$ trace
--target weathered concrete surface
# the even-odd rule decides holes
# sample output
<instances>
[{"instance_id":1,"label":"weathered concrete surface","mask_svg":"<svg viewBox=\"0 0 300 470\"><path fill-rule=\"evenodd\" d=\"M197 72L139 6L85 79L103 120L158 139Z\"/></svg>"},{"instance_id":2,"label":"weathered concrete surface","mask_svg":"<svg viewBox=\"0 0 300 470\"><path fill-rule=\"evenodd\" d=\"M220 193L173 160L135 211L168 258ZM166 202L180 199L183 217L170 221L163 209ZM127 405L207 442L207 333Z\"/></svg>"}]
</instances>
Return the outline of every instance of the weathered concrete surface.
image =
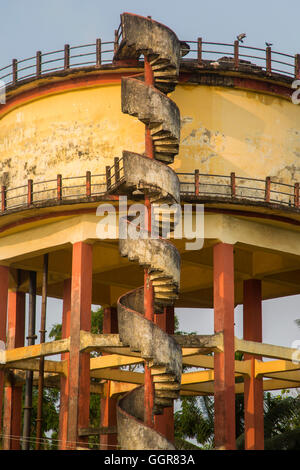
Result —
<instances>
[{"instance_id":1,"label":"weathered concrete surface","mask_svg":"<svg viewBox=\"0 0 300 470\"><path fill-rule=\"evenodd\" d=\"M240 90L219 85L178 85L171 97L180 108L181 116L181 138L180 149L172 168L178 171L189 171L193 172L195 168L200 168L200 173L209 174L228 175L234 171L239 176L264 179L269 175L273 181L292 184L300 180L300 166L299 162L300 148L299 130L300 126L300 107L282 97L269 95L252 91ZM250 193L245 187L251 182L239 180L237 184L241 187L242 194ZM212 181L202 176L199 181L201 185ZM218 183L224 183L224 179L219 178Z\"/></svg>"},{"instance_id":2,"label":"weathered concrete surface","mask_svg":"<svg viewBox=\"0 0 300 470\"><path fill-rule=\"evenodd\" d=\"M180 183L177 175L171 168L157 161L133 152L123 151L123 159L124 177L126 186L130 191L139 190L148 194L151 199L151 202L160 202L167 201L179 203L180 199Z\"/></svg>"},{"instance_id":3,"label":"weathered concrete surface","mask_svg":"<svg viewBox=\"0 0 300 470\"><path fill-rule=\"evenodd\" d=\"M146 360L151 362L152 366L160 366L165 368L165 373L173 375L175 380L180 384L181 372L181 348L175 340L175 339L166 333L156 325L148 320L140 313L129 308L127 304L127 293L119 299L118 308L118 314L120 338L123 343L130 345L131 350L141 352L141 356ZM130 304L134 303L132 297ZM130 294L134 295L134 291Z\"/></svg>"},{"instance_id":4,"label":"weathered concrete surface","mask_svg":"<svg viewBox=\"0 0 300 470\"><path fill-rule=\"evenodd\" d=\"M44 96L34 101L23 104L0 118L0 178L1 184L11 187L21 186L31 179L35 182L55 179L58 172L64 178L76 175L82 175L83 179L78 179L76 184L82 184L83 188L74 190L74 194L84 193L84 175L88 169L93 174L105 173L105 166L112 164L115 156L121 156L124 148L131 149L142 153L144 148L144 128L143 124L123 114L121 110L120 85L112 81L92 88L86 87ZM56 187L55 181L47 186L41 185L33 187L35 191ZM104 178L94 178L92 184L104 183ZM55 196L55 190L48 194L49 198ZM70 185L63 178L63 186ZM53 93L58 84L53 83Z\"/></svg>"},{"instance_id":5,"label":"weathered concrete surface","mask_svg":"<svg viewBox=\"0 0 300 470\"><path fill-rule=\"evenodd\" d=\"M153 140L155 158L169 163L173 162L174 156L178 153L180 137L180 114L179 109L175 103L165 95L153 87L139 80L131 78L122 79L121 93L122 97L122 112L136 117L145 124L150 127Z\"/></svg>"},{"instance_id":6,"label":"weathered concrete surface","mask_svg":"<svg viewBox=\"0 0 300 470\"><path fill-rule=\"evenodd\" d=\"M130 292L122 296L118 302L118 318L120 339L130 345L131 350L140 352L142 357L146 360L144 390L134 391L121 400L118 413L120 425L119 434L122 448L143 449L171 449L168 441L152 428L153 414L162 412L162 408L173 405L173 399L178 398L182 364L181 350L176 341L153 322L154 312L161 312L161 305L171 305L177 296L180 272L180 256L178 250L166 240L150 238L148 231L144 230L140 239L135 236L131 238L128 230L127 237L119 240L120 253L132 261L136 261L146 269L144 277L144 288ZM166 92L171 90L176 82L179 69L180 44L175 35L167 28L149 19L133 15L124 14L121 18L122 22L123 44L134 50L137 57L143 52L145 59L145 82L131 78L122 80L122 111L136 117L146 125L146 154L149 158L146 164L137 154L135 160L125 157L124 167L128 182L133 182L132 187L157 185L163 198L162 190L179 202L180 184L169 170L159 168L152 159L162 160L166 163L171 163L178 152L180 133L180 114L177 105L156 88L159 88ZM157 375L164 384L165 388L156 389ZM130 178L131 173L136 176Z\"/></svg>"},{"instance_id":7,"label":"weathered concrete surface","mask_svg":"<svg viewBox=\"0 0 300 470\"><path fill-rule=\"evenodd\" d=\"M137 58L142 54L146 55L152 64L154 72L155 86L165 92L171 91L175 88L179 71L179 63L181 55L181 44L174 32L164 25L148 18L128 13L121 14L122 37L122 41L119 49L115 57L116 60L124 58Z\"/></svg>"},{"instance_id":8,"label":"weathered concrete surface","mask_svg":"<svg viewBox=\"0 0 300 470\"><path fill-rule=\"evenodd\" d=\"M144 425L142 421L144 412L144 392L143 387L139 387L128 394L119 400L118 405L117 419L118 421L118 439L121 449L125 450L175 450L174 446L163 436L156 431ZM132 418L133 414L137 418Z\"/></svg>"},{"instance_id":9,"label":"weathered concrete surface","mask_svg":"<svg viewBox=\"0 0 300 470\"><path fill-rule=\"evenodd\" d=\"M55 178L58 172L64 177L84 174L88 170L95 174L104 173L105 165L112 165L114 156L121 156L124 149L140 153L144 152L144 127L142 123L121 113L120 84L108 84L104 86L74 90L23 104L0 119L0 163L1 183L11 187L26 184L28 178L38 181ZM299 137L300 107L280 97L226 87L180 83L171 96L181 110L181 142L179 152L172 166L177 171L192 172L197 168L203 173L230 175L233 170L237 175L263 179L267 176L280 182L292 184L300 180L300 141ZM42 185L34 189L45 189Z\"/></svg>"},{"instance_id":10,"label":"weathered concrete surface","mask_svg":"<svg viewBox=\"0 0 300 470\"><path fill-rule=\"evenodd\" d=\"M126 47L129 48L132 57L138 57L142 54L149 54L159 56L161 60L165 60L178 70L180 54L180 43L175 33L163 24L145 17L125 13L121 15L122 38L126 43Z\"/></svg>"},{"instance_id":11,"label":"weathered concrete surface","mask_svg":"<svg viewBox=\"0 0 300 470\"><path fill-rule=\"evenodd\" d=\"M180 255L176 247L166 240L162 239L132 239L128 238L119 240L119 247L121 256L127 256L129 260L136 261L142 266L147 267L153 284L155 296L155 304L170 304L176 299L180 281Z\"/></svg>"}]
</instances>

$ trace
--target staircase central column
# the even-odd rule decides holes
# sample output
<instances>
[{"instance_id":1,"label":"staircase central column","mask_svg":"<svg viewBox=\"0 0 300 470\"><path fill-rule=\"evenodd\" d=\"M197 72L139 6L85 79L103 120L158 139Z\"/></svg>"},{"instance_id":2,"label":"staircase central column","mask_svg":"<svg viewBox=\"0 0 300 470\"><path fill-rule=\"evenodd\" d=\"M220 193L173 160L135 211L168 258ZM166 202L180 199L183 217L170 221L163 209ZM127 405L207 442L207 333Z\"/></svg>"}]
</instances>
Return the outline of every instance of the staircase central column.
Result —
<instances>
[{"instance_id":1,"label":"staircase central column","mask_svg":"<svg viewBox=\"0 0 300 470\"><path fill-rule=\"evenodd\" d=\"M78 443L78 433L80 428L87 428L89 424L90 382L90 353L84 352L80 352L80 330L90 331L91 327L92 274L92 246L85 242L78 242L73 244L72 267L71 294L70 338L69 369L69 392L68 415L68 448L75 449ZM80 446L87 445L87 438L80 438Z\"/></svg>"},{"instance_id":2,"label":"staircase central column","mask_svg":"<svg viewBox=\"0 0 300 470\"><path fill-rule=\"evenodd\" d=\"M154 426L153 408L154 406L154 386L150 368L149 368L145 362L144 387L145 422L150 428ZM152 284L148 270L145 268L144 279L144 302L145 318L154 323L154 293ZM144 75L145 83L149 85L154 85L154 78L151 65L146 55L144 58ZM146 125L145 134L145 153L147 157L153 159L154 157L152 140L149 127ZM146 212L148 231L149 235L151 232L151 204L149 198L145 195L145 202Z\"/></svg>"},{"instance_id":3,"label":"staircase central column","mask_svg":"<svg viewBox=\"0 0 300 470\"><path fill-rule=\"evenodd\" d=\"M218 243L214 248L214 325L215 333L223 332L224 341L224 350L214 354L214 389L215 411L215 447L220 449L231 450L235 450L235 372L234 368L235 364L234 334L234 262L233 245L222 243Z\"/></svg>"}]
</instances>

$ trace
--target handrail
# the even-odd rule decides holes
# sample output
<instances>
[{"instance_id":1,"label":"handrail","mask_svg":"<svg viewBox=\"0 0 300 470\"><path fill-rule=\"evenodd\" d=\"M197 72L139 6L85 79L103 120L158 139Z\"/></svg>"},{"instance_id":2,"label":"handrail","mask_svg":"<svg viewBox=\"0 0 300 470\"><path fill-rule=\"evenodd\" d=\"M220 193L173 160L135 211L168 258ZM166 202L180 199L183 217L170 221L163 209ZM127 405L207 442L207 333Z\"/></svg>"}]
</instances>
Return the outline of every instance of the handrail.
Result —
<instances>
[{"instance_id":1,"label":"handrail","mask_svg":"<svg viewBox=\"0 0 300 470\"><path fill-rule=\"evenodd\" d=\"M89 170L85 175L78 176L64 177L57 175L56 179L51 179L35 182L30 179L27 184L12 188L1 187L1 216L13 210L22 210L29 207L40 207L54 201L58 204L73 198L76 202L80 199L84 202L92 201L99 197L104 197L113 194L116 188L124 182L123 160L116 157L112 166L106 166L105 173L93 175ZM202 199L206 197L233 201L244 200L262 202L273 207L274 205L300 209L299 183L290 184L274 181L269 177L262 179L238 176L233 172L227 175L200 173L197 169L193 172L178 172L181 194L187 196L195 196ZM81 185L78 179L84 179ZM285 187L284 191L277 190L280 188Z\"/></svg>"},{"instance_id":2,"label":"handrail","mask_svg":"<svg viewBox=\"0 0 300 470\"><path fill-rule=\"evenodd\" d=\"M115 32L115 37L114 41L102 41L98 38L95 43L91 43L73 46L65 45L63 49L42 53L38 51L35 56L19 60L13 59L12 63L0 68L0 80L4 80L6 87L20 85L26 79L36 79L51 72L69 70L80 67L92 67L99 68L103 63L108 64L117 64L114 60L114 56L119 46L122 35L122 28L119 27ZM227 59L227 65L231 63L235 71L247 67L258 67L269 75L275 74L283 77L300 79L300 54L292 55L272 50L269 45L265 49L256 47L243 45L236 41L232 44L228 43L204 41L201 37L196 41L183 41L188 45L192 45L196 44L198 48L190 48L181 63L193 59L203 67L210 66L212 59L215 66L219 60L221 64ZM87 48L87 52L72 55L73 49L82 49ZM48 60L44 60L47 56L60 54L60 56ZM56 63L57 67L45 68L45 64ZM245 54L240 52L240 48L255 52ZM31 63L25 67L18 68L24 62ZM279 57L274 58L274 55L286 57L285 61L279 59ZM228 50L224 51L221 47L232 48L232 51ZM31 69L31 73L24 74L24 70ZM202 46L213 46L206 50ZM109 54L104 60L102 56L104 54ZM78 59L76 63L72 63L72 59ZM279 64L280 68L274 67L274 64ZM253 59L254 62L247 60L243 58ZM215 55L220 55L221 57L216 59ZM92 60L83 60L88 57ZM103 48L103 46L108 46L108 48ZM259 64L255 63L259 60Z\"/></svg>"}]
</instances>

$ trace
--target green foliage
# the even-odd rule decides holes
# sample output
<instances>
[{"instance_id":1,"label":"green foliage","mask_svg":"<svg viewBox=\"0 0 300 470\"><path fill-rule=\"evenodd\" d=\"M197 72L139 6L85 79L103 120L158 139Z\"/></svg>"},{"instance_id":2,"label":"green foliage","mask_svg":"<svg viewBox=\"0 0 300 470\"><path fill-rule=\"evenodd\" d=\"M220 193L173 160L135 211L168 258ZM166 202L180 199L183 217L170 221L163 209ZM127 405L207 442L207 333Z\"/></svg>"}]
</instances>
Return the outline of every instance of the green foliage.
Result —
<instances>
[{"instance_id":1,"label":"green foliage","mask_svg":"<svg viewBox=\"0 0 300 470\"><path fill-rule=\"evenodd\" d=\"M59 414L59 394L58 390L46 388L45 387L43 395L43 414L41 442L41 449L48 450L53 450L57 449L58 440ZM38 393L38 388L34 385L32 396L32 409L31 422L30 445L30 449L35 449L36 443L36 423L37 415ZM26 397L23 389L23 400ZM23 413L22 415L22 422L23 420Z\"/></svg>"},{"instance_id":2,"label":"green foliage","mask_svg":"<svg viewBox=\"0 0 300 470\"><path fill-rule=\"evenodd\" d=\"M265 408L265 438L270 439L278 435L292 430L299 427L300 397L298 396L295 398L284 393L274 396L268 393L265 396L264 406Z\"/></svg>"},{"instance_id":3,"label":"green foliage","mask_svg":"<svg viewBox=\"0 0 300 470\"><path fill-rule=\"evenodd\" d=\"M103 322L104 312L102 308L100 308L95 311L92 311L91 316L91 332L94 334L101 334L103 331Z\"/></svg>"},{"instance_id":4,"label":"green foliage","mask_svg":"<svg viewBox=\"0 0 300 470\"><path fill-rule=\"evenodd\" d=\"M187 439L196 439L198 443L207 448L212 448L213 444L214 421L213 420L213 401L211 397L185 397L181 399L181 409L174 414L175 434L175 439L178 445ZM186 447L178 447L182 449Z\"/></svg>"},{"instance_id":5,"label":"green foliage","mask_svg":"<svg viewBox=\"0 0 300 470\"><path fill-rule=\"evenodd\" d=\"M181 438L175 437L175 445L176 449L185 450L203 450L200 447L192 443Z\"/></svg>"},{"instance_id":6,"label":"green foliage","mask_svg":"<svg viewBox=\"0 0 300 470\"><path fill-rule=\"evenodd\" d=\"M264 418L265 450L299 450L300 446L300 396L290 396L289 391L286 390L277 395L269 393L264 393ZM190 444L186 439L194 439L200 447L200 449L211 449L214 445L214 398L207 396L201 396L199 397L186 397L181 399L181 409L175 413L175 440L177 449L187 449ZM236 441L237 449L241 450L244 449L244 398L242 394L236 395L235 405L236 425ZM235 360L243 360L243 353L237 352L235 355ZM179 321L176 319L177 334L184 334L178 330ZM243 382L243 377L237 377L235 383ZM300 326L300 319L295 322Z\"/></svg>"},{"instance_id":7,"label":"green foliage","mask_svg":"<svg viewBox=\"0 0 300 470\"><path fill-rule=\"evenodd\" d=\"M41 447L43 449L58 449L59 412L59 405L60 393L57 389L49 388L44 388L43 399L43 410L42 435L43 443ZM99 427L100 417L100 396L95 394L91 394L90 401L90 426ZM36 425L37 412L38 392L37 387L33 387L33 395L32 399L33 403L32 414L32 420L30 448L35 449ZM91 332L97 334L103 333L103 309L99 308L98 310L92 311L91 318ZM56 340L62 339L62 324L54 324L49 334L49 338ZM88 440L92 448L98 448L99 438L98 436L93 436ZM100 381L96 379L93 379L96 383ZM23 401L24 399L24 392L23 394ZM100 355L96 353L95 355Z\"/></svg>"},{"instance_id":8,"label":"green foliage","mask_svg":"<svg viewBox=\"0 0 300 470\"><path fill-rule=\"evenodd\" d=\"M270 393L264 393L265 450L298 450L300 446L300 396L294 397L290 396L288 391L282 391L278 396ZM175 422L175 444L177 449L191 450L196 449L201 450L214 448L214 398L209 396L201 396L199 397L185 397L181 399L181 409L175 412L174 418ZM42 427L43 449L57 449L58 445L59 410L59 390L45 388L43 398L43 418ZM236 395L236 441L238 449L244 449L244 404L243 395ZM100 420L100 395L91 394L90 401L90 425L98 428ZM91 332L95 334L101 334L103 330L103 308L92 311L91 324ZM31 449L35 448L38 391L34 386L33 393L32 426L31 431ZM48 336L54 340L62 339L62 324L54 324ZM98 449L99 436L91 436L89 440L90 448ZM196 334L195 332L187 333L179 331L179 321L175 315L175 334ZM240 353L236 353L235 360L242 360L244 356ZM186 439L195 439L200 446L191 443ZM236 382L244 380L237 377ZM300 319L296 323L300 325ZM184 367L186 371L190 367ZM92 380L99 382L96 378Z\"/></svg>"},{"instance_id":9,"label":"green foliage","mask_svg":"<svg viewBox=\"0 0 300 470\"><path fill-rule=\"evenodd\" d=\"M54 324L49 334L49 338L53 339L54 340L58 340L62 339L62 324Z\"/></svg>"},{"instance_id":10,"label":"green foliage","mask_svg":"<svg viewBox=\"0 0 300 470\"><path fill-rule=\"evenodd\" d=\"M282 391L279 395L273 395L270 393L264 393L264 418L265 450L299 450L300 446L300 397L291 397L286 391ZM209 449L213 448L214 425L214 401L213 397L203 396L201 397L186 397L181 399L182 405L180 410L175 413L175 436L178 449L184 449L186 439L195 439L202 449ZM236 444L238 450L244 450L244 404L243 395L236 395Z\"/></svg>"}]
</instances>

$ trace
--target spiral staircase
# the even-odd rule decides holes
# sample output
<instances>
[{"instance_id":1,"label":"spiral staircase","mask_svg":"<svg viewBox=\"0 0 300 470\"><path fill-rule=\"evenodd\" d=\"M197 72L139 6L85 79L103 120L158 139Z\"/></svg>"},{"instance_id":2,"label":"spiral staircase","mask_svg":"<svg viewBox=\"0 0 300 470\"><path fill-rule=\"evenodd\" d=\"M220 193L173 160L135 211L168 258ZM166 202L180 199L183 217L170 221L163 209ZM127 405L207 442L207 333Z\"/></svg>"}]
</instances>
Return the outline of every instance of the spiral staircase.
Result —
<instances>
[{"instance_id":1,"label":"spiral staircase","mask_svg":"<svg viewBox=\"0 0 300 470\"><path fill-rule=\"evenodd\" d=\"M180 133L180 113L175 103L166 95L176 87L182 45L174 33L167 27L151 19L127 13L121 16L121 27L122 39L115 54L115 60L133 58L137 59L142 55L151 67L153 84L146 83L145 75L126 78L122 78L122 111L140 120L150 132L153 152L152 157L127 151L123 152L124 177L122 184L122 192L129 194L133 200L137 192L149 200L152 207L157 203L180 204L180 187L177 175L167 164L172 163L179 149ZM174 399L178 398L180 389L182 364L181 349L174 339L145 316L144 286L125 294L118 301L118 316L120 340L133 351L140 353L151 373L154 391L153 415L162 413L164 408L172 405ZM154 237L148 236L132 239L128 236L119 239L119 253L146 269L152 284L154 312L158 314L164 312L164 307L173 305L178 295L180 276L180 254L172 244L161 236ZM144 387L138 387L121 398L118 403L118 438L121 449L174 449L174 445L145 421ZM164 215L154 210L154 221L161 230L164 225ZM126 219L125 224L130 225L131 221ZM176 216L171 227L175 226Z\"/></svg>"}]
</instances>

